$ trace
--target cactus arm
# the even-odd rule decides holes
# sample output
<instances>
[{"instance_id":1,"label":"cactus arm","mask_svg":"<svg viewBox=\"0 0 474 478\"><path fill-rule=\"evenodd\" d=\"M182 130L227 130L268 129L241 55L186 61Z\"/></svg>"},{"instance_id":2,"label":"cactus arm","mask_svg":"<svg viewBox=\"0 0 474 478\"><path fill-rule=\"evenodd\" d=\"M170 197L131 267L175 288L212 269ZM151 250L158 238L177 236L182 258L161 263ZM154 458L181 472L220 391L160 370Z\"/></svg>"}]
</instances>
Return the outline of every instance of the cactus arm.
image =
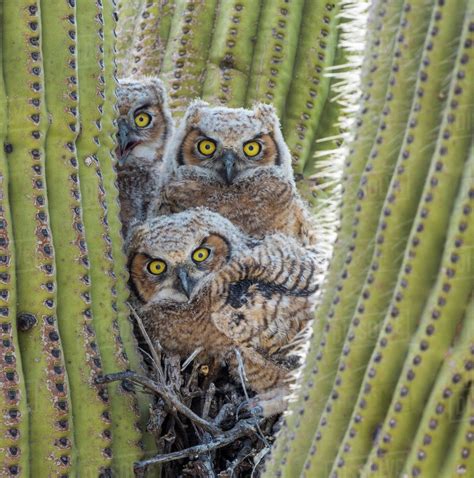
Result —
<instances>
[{"instance_id":1,"label":"cactus arm","mask_svg":"<svg viewBox=\"0 0 474 478\"><path fill-rule=\"evenodd\" d=\"M130 368L139 373L143 372L142 360L129 318L130 314L127 304L129 293L127 286L128 276L126 265L126 257L123 251L123 241L121 233L121 223L119 217L120 204L119 204L114 167L117 161L115 154L116 144L116 127L114 119L116 115L116 109L115 92L117 84L115 77L115 69L113 53L114 49L114 33L112 27L106 27L105 32L104 58L105 66L105 91L106 99L102 121L101 145L98 154L100 164L103 175L104 186L107 194L108 217L114 262L114 273L117 279L116 284L116 301L119 327L124 349L128 358ZM137 399L140 412L140 420L145 452L147 456L156 454L155 438L145 431L149 418L150 399L148 394L137 393ZM115 24L112 0L107 0L103 4L105 22Z\"/></svg>"},{"instance_id":2,"label":"cactus arm","mask_svg":"<svg viewBox=\"0 0 474 478\"><path fill-rule=\"evenodd\" d=\"M468 436L469 428L473 428L474 423L469 423L469 415L473 415L473 410L472 382L472 359L474 343L474 301L472 297L470 303L466 311L458 341L453 350L446 350L443 363L428 401L419 412L422 416L415 438L411 446L403 472L407 476L442 476L451 477L456 476L457 472L462 476L472 476L472 468L470 473L465 469L467 465L466 460L472 449L472 435L470 442ZM443 467L449 474L438 473ZM453 442L453 433L455 437Z\"/></svg>"},{"instance_id":3,"label":"cactus arm","mask_svg":"<svg viewBox=\"0 0 474 478\"><path fill-rule=\"evenodd\" d=\"M78 0L77 7L79 94L79 115L81 123L81 131L77 141L77 148L85 230L88 244L93 244L89 251L91 284L92 310L103 367L106 373L128 368L128 361L122 347L116 307L114 265L103 175L98 162L110 161L110 153L106 158L98 159L100 140L106 134L110 134L110 130L102 130L102 116L104 105L105 91L104 38L110 41L112 22L104 23L102 2L88 7L86 0ZM139 432L136 423L136 403L134 394L127 392L121 384L114 384L108 387L111 402L113 469L118 475L132 473L132 462L142 455L138 444Z\"/></svg>"},{"instance_id":4,"label":"cactus arm","mask_svg":"<svg viewBox=\"0 0 474 478\"><path fill-rule=\"evenodd\" d=\"M4 12L3 34L4 64L10 66L4 69L5 88L8 99L8 164L10 176L10 197L13 231L16 249L17 312L25 318L27 314L36 321L32 328L20 335L20 346L26 382L27 395L30 412L30 465L36 476L51 476L58 473L70 473L73 461L72 449L73 433L70 413L69 388L56 316L56 280L54 264L54 252L49 221L45 175L44 140L47 128L47 119L44 102L44 83L41 53L41 17L39 2L9 0L3 2Z\"/></svg>"},{"instance_id":5,"label":"cactus arm","mask_svg":"<svg viewBox=\"0 0 474 478\"><path fill-rule=\"evenodd\" d=\"M388 310L383 322L376 346L370 359L358 399L336 461L342 463L341 472L350 472L350 466L356 466L370 449L374 431L384 418L394 389L402 368L408 342L420 316L437 272L450 215L450 207L453 203L469 146L471 131L464 131L463 115L455 112L458 107L457 101L447 102L435 151L416 216L407 244L407 248ZM465 65L463 52L459 51L457 59L457 68L465 70L466 78L470 78L473 63L469 62ZM472 84L466 79L465 88L471 91L466 92L465 99L472 98ZM466 42L460 41L460 50L464 49ZM377 390L377 396L367 393L371 390ZM452 92L456 94L456 86L452 84ZM417 247L421 241L424 247ZM446 131L454 133L446 135Z\"/></svg>"},{"instance_id":6,"label":"cactus arm","mask_svg":"<svg viewBox=\"0 0 474 478\"><path fill-rule=\"evenodd\" d=\"M58 319L70 383L75 440L78 457L75 470L79 475L104 473L111 467L111 436L109 419L103 419L110 409L105 387L94 385L96 377L102 373L100 357L96 345L96 339L92 319L89 262L83 224L80 189L78 180L79 174L75 145L79 129L79 123L77 118L78 96L77 85L76 28L69 18L76 18L75 6L61 0L42 1L42 17L55 24L55 28L45 28L43 32L43 46L46 106L49 116L49 127L46 137L46 173L52 230L55 245L58 288Z\"/></svg>"},{"instance_id":7,"label":"cactus arm","mask_svg":"<svg viewBox=\"0 0 474 478\"><path fill-rule=\"evenodd\" d=\"M263 0L262 9L257 30L257 38L252 63L250 81L247 92L246 101L247 106L251 106L255 102L259 101L273 104L277 110L280 117L283 116L285 103L292 77L303 10L304 0L294 0L290 2L282 0L273 1L269 0Z\"/></svg>"},{"instance_id":8,"label":"cactus arm","mask_svg":"<svg viewBox=\"0 0 474 478\"><path fill-rule=\"evenodd\" d=\"M171 26L169 38L160 73L167 86L170 98L170 106L177 115L183 113L190 99L198 97L202 94L202 88L211 40L217 4L217 0L209 0L205 2L195 2L191 0L176 0L176 6Z\"/></svg>"},{"instance_id":9,"label":"cactus arm","mask_svg":"<svg viewBox=\"0 0 474 478\"><path fill-rule=\"evenodd\" d=\"M432 98L447 89L445 79L453 69L462 20L458 15L446 15L446 8L452 8L439 4L433 11L429 31L439 25L437 36L428 35L422 61L429 66L420 68L415 91L424 91L424 95L413 103L403 143L397 162L397 173L393 176L382 211L391 211L389 215L384 213L378 229L372 261L347 334L332 391L328 399L313 442L316 451L308 461L308 472L320 476L320 467L325 467L333 460L332 450L337 450L337 445L343 437L354 403L339 397L356 397L376 339L373 333L384 318L396 280L408 236L435 146L439 121L444 101L433 102ZM437 19L439 15L446 16L445 22L440 26ZM455 7L463 9L466 1L460 0ZM463 96L461 103L469 101L469 97Z\"/></svg>"},{"instance_id":10,"label":"cactus arm","mask_svg":"<svg viewBox=\"0 0 474 478\"><path fill-rule=\"evenodd\" d=\"M414 436L418 422L436 376L436 372L441 365L457 332L457 326L461 324L471 293L474 289L474 277L471 272L465 272L465 264L474 264L474 234L466 232L474 229L473 213L468 213L474 203L472 196L473 190L472 180L474 173L474 155L471 155L464 168L463 181L451 218L448 237L445 245L438 279L431 292L409 351L381 432L383 436L390 436L390 450L401 456L410 444L410 439ZM390 458L383 453L385 447L381 444L371 453L366 469L377 468L381 474L391 467ZM467 83L473 83L466 79L463 83L458 80L454 81L454 88L467 88L467 101L474 99L474 88L467 87ZM394 420L397 426L389 426ZM465 72L474 73L474 68ZM402 412L405 419L399 420ZM413 381L412 374L418 379ZM421 350L419 344L425 344ZM455 72L455 79L460 69ZM461 132L454 129L455 134Z\"/></svg>"},{"instance_id":11,"label":"cactus arm","mask_svg":"<svg viewBox=\"0 0 474 478\"><path fill-rule=\"evenodd\" d=\"M338 34L339 13L341 5L340 1L332 3L307 1L304 6L297 53L288 95L286 99L286 110L283 119L283 133L293 158L293 167L296 174L302 174L310 153L323 108L327 101L329 90L330 79L325 73L328 67L334 64Z\"/></svg>"},{"instance_id":12,"label":"cactus arm","mask_svg":"<svg viewBox=\"0 0 474 478\"><path fill-rule=\"evenodd\" d=\"M117 63L117 73L120 78L128 76L132 67L130 63L131 45L134 44L137 32L136 27L138 16L142 9L143 4L145 0L120 0L117 4L117 11L119 19L117 29L117 51L116 55Z\"/></svg>"},{"instance_id":13,"label":"cactus arm","mask_svg":"<svg viewBox=\"0 0 474 478\"><path fill-rule=\"evenodd\" d=\"M224 104L230 107L241 107L245 102L245 97L248 84L252 60L253 40L257 32L261 2L253 0L221 0L214 30L203 90L203 99L210 102Z\"/></svg>"},{"instance_id":14,"label":"cactus arm","mask_svg":"<svg viewBox=\"0 0 474 478\"><path fill-rule=\"evenodd\" d=\"M29 476L29 449L27 400L25 386L25 380L22 369L22 359L19 346L16 319L16 296L15 255L12 230L11 214L8 199L9 190L8 185L9 180L6 156L4 149L7 132L7 101L3 78L3 48L2 35L0 35L0 258L0 340L2 351L0 357L0 417L0 454L3 458L0 463L0 476ZM0 25L3 25L3 2L0 2Z\"/></svg>"}]
</instances>

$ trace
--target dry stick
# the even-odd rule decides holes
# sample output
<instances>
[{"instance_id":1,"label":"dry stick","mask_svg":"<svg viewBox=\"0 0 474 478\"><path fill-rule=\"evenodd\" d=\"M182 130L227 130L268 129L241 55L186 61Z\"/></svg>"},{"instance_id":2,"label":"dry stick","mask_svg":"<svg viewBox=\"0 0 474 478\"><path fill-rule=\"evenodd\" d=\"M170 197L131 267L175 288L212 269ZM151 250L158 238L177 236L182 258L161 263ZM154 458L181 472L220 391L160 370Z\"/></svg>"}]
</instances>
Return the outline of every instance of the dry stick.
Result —
<instances>
[{"instance_id":1,"label":"dry stick","mask_svg":"<svg viewBox=\"0 0 474 478\"><path fill-rule=\"evenodd\" d=\"M160 395L169 407L175 409L182 414L198 425L204 430L209 432L214 435L222 435L222 430L206 420L202 419L186 406L180 402L178 398L172 393L162 384L140 375L132 371L126 371L124 372L120 372L108 374L96 381L99 383L107 383L115 381L129 380L146 388Z\"/></svg>"},{"instance_id":2,"label":"dry stick","mask_svg":"<svg viewBox=\"0 0 474 478\"><path fill-rule=\"evenodd\" d=\"M164 463L177 460L188 457L197 456L228 445L240 438L244 436L249 436L257 433L257 427L264 420L247 419L239 421L231 430L224 432L209 443L199 445L175 452L167 454L158 455L155 457L135 463L135 470L140 469L148 466L154 464Z\"/></svg>"},{"instance_id":3,"label":"dry stick","mask_svg":"<svg viewBox=\"0 0 474 478\"><path fill-rule=\"evenodd\" d=\"M159 378L163 383L165 382L163 370L161 366L161 362L160 358L157 353L155 347L146 331L140 316L138 314L130 303L127 304L139 327L140 331L148 346L149 347L151 356L155 365L155 368L158 374Z\"/></svg>"}]
</instances>

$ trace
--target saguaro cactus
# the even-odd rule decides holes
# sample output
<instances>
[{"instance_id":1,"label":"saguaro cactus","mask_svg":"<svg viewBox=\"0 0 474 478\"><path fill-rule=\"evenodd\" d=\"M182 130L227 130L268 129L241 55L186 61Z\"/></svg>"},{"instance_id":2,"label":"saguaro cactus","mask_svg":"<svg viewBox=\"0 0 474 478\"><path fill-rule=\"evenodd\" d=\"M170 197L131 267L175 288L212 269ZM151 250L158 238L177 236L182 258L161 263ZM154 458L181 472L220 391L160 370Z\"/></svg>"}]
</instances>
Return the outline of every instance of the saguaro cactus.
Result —
<instances>
[{"instance_id":1,"label":"saguaro cactus","mask_svg":"<svg viewBox=\"0 0 474 478\"><path fill-rule=\"evenodd\" d=\"M103 373L128 369L132 361L138 368L137 352L125 311L126 283L113 171L115 86L113 53L114 33L113 2L17 1L1 1L0 136L4 146L0 155L1 183L1 287L0 330L2 334L0 404L2 411L0 446L2 456L0 470L2 476L29 476L29 469L36 476L61 476L67 474L82 476L132 476L133 462L142 456L141 431L135 426L138 419L137 396L125 384L97 385L96 381Z\"/></svg>"},{"instance_id":2,"label":"saguaro cactus","mask_svg":"<svg viewBox=\"0 0 474 478\"><path fill-rule=\"evenodd\" d=\"M398 476L403 470L407 476L435 476L443 469L447 477L457 462L459 475L467 468L465 439L473 403L459 399L469 393L469 371L472 367L472 308L466 308L474 288L470 226L474 194L472 179L472 115L474 104L472 47L474 1L453 2L374 2L368 27L366 67L363 71L361 107L356 118L355 133L346 162L341 226L299 389L267 466L266 476ZM457 443L448 449L449 433L458 435ZM452 343L460 342L450 353Z\"/></svg>"}]
</instances>

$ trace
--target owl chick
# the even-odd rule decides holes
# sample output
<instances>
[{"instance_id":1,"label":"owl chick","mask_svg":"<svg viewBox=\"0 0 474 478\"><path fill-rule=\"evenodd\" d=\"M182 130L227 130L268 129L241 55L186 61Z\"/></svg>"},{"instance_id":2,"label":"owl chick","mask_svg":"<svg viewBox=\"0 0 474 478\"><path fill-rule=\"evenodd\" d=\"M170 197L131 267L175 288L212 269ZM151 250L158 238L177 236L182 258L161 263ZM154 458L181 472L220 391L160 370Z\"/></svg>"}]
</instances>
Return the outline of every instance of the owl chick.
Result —
<instances>
[{"instance_id":1,"label":"owl chick","mask_svg":"<svg viewBox=\"0 0 474 478\"><path fill-rule=\"evenodd\" d=\"M119 115L118 122L118 147L117 151L118 163L117 167L119 194L124 236L132 221L139 221L144 219L151 199L157 188L157 182L164 150L167 141L173 133L174 125L168 105L167 95L163 83L157 78L150 77L139 79L128 78L120 80L117 95Z\"/></svg>"},{"instance_id":2,"label":"owl chick","mask_svg":"<svg viewBox=\"0 0 474 478\"><path fill-rule=\"evenodd\" d=\"M153 209L155 215L179 212L194 207L203 206L221 214L249 234L256 237L262 237L267 233L280 232L295 238L303 245L312 245L315 241L311 217L297 191L293 177L290 152L283 139L277 115L272 105L258 104L251 110L240 108L212 107L201 101L195 101L189 108L165 151L164 168L160 189L159 199Z\"/></svg>"},{"instance_id":3,"label":"owl chick","mask_svg":"<svg viewBox=\"0 0 474 478\"><path fill-rule=\"evenodd\" d=\"M132 234L128 250L132 286L138 298L145 326L151 337L159 340L164 348L185 358L199 348L204 359L213 358L228 364L234 377L238 376L239 354L242 358L249 387L262 396L261 404L264 416L282 411L288 391L289 370L281 359L312 317L322 271L316 255L301 246L294 240L280 234L270 235L260 241L250 237L220 215L204 208L198 208L168 216L158 216L137 227Z\"/></svg>"}]
</instances>

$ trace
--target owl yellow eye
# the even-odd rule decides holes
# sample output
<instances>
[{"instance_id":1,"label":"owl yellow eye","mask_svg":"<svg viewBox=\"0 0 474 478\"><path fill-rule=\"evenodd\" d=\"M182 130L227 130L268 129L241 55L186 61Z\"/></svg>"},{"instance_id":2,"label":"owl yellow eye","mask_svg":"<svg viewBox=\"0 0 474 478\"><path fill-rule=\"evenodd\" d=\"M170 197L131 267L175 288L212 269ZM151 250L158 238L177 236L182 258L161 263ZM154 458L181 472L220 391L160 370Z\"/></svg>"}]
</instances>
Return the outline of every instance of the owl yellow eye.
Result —
<instances>
[{"instance_id":1,"label":"owl yellow eye","mask_svg":"<svg viewBox=\"0 0 474 478\"><path fill-rule=\"evenodd\" d=\"M210 250L206 248L199 248L194 251L192 255L192 259L196 262L202 262L206 260L209 256L210 254Z\"/></svg>"},{"instance_id":2,"label":"owl yellow eye","mask_svg":"<svg viewBox=\"0 0 474 478\"><path fill-rule=\"evenodd\" d=\"M261 146L259 142L255 141L251 141L246 143L245 143L243 147L243 150L246 156L250 157L254 157L258 155L259 154L261 150Z\"/></svg>"},{"instance_id":3,"label":"owl yellow eye","mask_svg":"<svg viewBox=\"0 0 474 478\"><path fill-rule=\"evenodd\" d=\"M144 128L148 126L149 125L151 121L151 117L148 113L142 112L135 115L134 119L136 126L140 128Z\"/></svg>"},{"instance_id":4,"label":"owl yellow eye","mask_svg":"<svg viewBox=\"0 0 474 478\"><path fill-rule=\"evenodd\" d=\"M147 265L148 272L153 275L159 275L165 272L167 268L166 264L164 261L158 260L151 260Z\"/></svg>"},{"instance_id":5,"label":"owl yellow eye","mask_svg":"<svg viewBox=\"0 0 474 478\"><path fill-rule=\"evenodd\" d=\"M208 139L204 139L200 141L199 142L197 146L199 153L200 153L205 156L211 156L216 150L216 143L213 141Z\"/></svg>"}]
</instances>

